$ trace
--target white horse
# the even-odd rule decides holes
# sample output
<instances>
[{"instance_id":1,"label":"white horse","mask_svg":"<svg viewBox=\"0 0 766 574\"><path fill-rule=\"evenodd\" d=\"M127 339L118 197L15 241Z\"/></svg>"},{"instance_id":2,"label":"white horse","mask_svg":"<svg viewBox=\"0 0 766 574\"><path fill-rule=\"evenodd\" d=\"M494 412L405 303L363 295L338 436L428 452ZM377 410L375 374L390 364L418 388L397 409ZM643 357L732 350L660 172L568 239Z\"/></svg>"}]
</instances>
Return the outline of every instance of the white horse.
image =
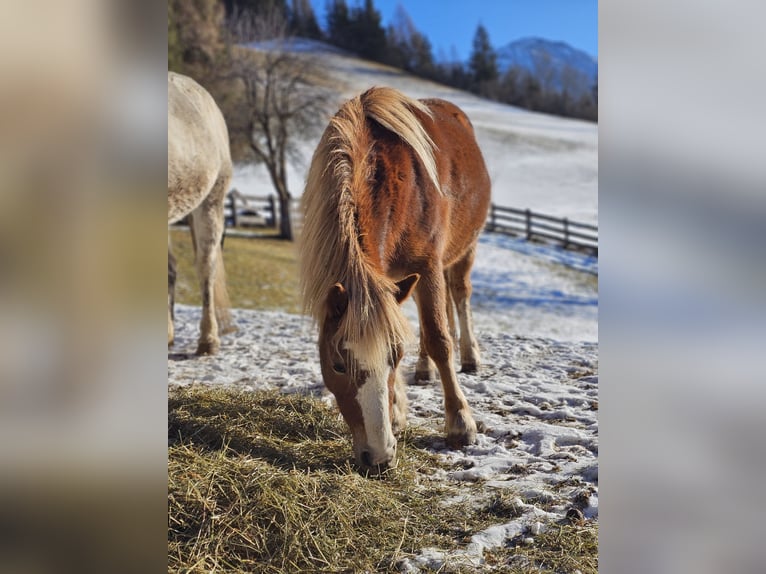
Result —
<instances>
[{"instance_id":1,"label":"white horse","mask_svg":"<svg viewBox=\"0 0 766 574\"><path fill-rule=\"evenodd\" d=\"M209 93L195 81L183 75L168 72L168 224L189 216L196 267L200 282L202 298L202 315L197 354L215 354L220 348L219 332L227 332L231 328L221 247L221 242L224 226L224 200L231 180L232 166L227 128L222 113ZM168 316L168 345L173 344L174 334L172 312L172 289L169 289ZM171 257L169 245L169 263Z\"/></svg>"}]
</instances>

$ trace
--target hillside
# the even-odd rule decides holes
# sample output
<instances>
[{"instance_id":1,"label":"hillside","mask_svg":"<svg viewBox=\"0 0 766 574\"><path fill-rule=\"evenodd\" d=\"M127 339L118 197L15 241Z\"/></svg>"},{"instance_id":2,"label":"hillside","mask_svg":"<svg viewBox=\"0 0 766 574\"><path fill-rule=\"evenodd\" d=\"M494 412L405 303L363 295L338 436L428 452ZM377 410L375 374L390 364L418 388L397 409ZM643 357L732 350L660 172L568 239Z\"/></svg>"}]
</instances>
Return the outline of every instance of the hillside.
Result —
<instances>
[{"instance_id":1,"label":"hillside","mask_svg":"<svg viewBox=\"0 0 766 574\"><path fill-rule=\"evenodd\" d=\"M498 204L531 209L590 223L597 222L598 204L598 131L596 124L532 112L486 100L472 94L412 76L400 70L361 59L320 43L303 40L291 43L292 50L317 54L320 65L337 86L337 105L374 85L386 85L400 90L414 98L437 97L449 100L461 107L473 122L493 183L493 200ZM245 193L266 194L273 193L266 172L261 166L237 166L233 185ZM316 144L316 140L304 142L302 148L302 166L290 165L288 178L292 193L298 197L302 192L305 172Z\"/></svg>"}]
</instances>

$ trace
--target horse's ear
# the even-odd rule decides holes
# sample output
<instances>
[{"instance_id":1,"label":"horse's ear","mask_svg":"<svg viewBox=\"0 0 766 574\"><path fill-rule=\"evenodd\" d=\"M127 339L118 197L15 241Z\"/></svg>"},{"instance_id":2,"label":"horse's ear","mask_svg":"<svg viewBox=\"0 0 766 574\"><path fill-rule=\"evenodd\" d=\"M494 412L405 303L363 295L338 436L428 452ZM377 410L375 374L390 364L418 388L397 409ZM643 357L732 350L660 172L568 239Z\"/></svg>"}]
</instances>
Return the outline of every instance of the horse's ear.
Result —
<instances>
[{"instance_id":1,"label":"horse's ear","mask_svg":"<svg viewBox=\"0 0 766 574\"><path fill-rule=\"evenodd\" d=\"M337 283L331 287L327 300L327 308L330 319L340 319L347 309L349 298L348 293L341 283Z\"/></svg>"},{"instance_id":2,"label":"horse's ear","mask_svg":"<svg viewBox=\"0 0 766 574\"><path fill-rule=\"evenodd\" d=\"M397 290L395 294L396 300L400 305L409 296L420 278L419 274L415 273L406 277L402 280L396 283Z\"/></svg>"}]
</instances>

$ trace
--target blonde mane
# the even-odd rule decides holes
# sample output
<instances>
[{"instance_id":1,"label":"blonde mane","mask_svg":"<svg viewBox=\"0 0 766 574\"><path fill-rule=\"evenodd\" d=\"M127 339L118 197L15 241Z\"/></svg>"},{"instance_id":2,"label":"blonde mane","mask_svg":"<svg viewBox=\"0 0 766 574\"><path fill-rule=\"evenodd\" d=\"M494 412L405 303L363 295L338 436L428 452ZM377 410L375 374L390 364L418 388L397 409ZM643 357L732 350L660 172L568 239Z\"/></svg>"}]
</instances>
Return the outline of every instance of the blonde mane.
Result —
<instances>
[{"instance_id":1,"label":"blonde mane","mask_svg":"<svg viewBox=\"0 0 766 574\"><path fill-rule=\"evenodd\" d=\"M368 187L374 167L369 160L373 143L366 120L371 119L399 136L413 149L436 188L440 189L434 154L435 145L412 110L417 110L431 118L430 110L423 104L389 88L373 88L344 104L325 130L312 159L302 200L304 223L300 240L301 287L304 309L322 327L326 312L326 302L331 286L340 282L349 293L349 304L336 337L352 346L363 349L371 364L385 364L392 345L404 344L412 337L410 327L394 298L395 282L373 267L363 252L358 239L357 192Z\"/></svg>"}]
</instances>

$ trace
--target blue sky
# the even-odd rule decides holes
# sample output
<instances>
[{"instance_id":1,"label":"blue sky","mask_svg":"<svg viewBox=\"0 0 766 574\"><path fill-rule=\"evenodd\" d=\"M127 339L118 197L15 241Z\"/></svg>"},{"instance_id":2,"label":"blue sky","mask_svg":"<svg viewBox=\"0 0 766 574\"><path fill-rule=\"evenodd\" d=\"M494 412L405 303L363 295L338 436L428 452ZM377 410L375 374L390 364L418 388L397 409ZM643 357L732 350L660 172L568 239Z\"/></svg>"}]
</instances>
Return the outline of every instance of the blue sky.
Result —
<instances>
[{"instance_id":1,"label":"blue sky","mask_svg":"<svg viewBox=\"0 0 766 574\"><path fill-rule=\"evenodd\" d=\"M454 46L460 59L467 60L471 50L471 43L478 24L483 24L488 31L493 46L497 48L521 37L537 36L556 41L563 41L594 56L598 57L598 0L374 0L375 7L381 12L384 27L388 25L399 3L409 14L418 29L428 37L432 44L434 55L438 58L442 49L444 56L449 57ZM324 26L327 0L312 0L320 23ZM346 0L349 6L363 4L363 0Z\"/></svg>"}]
</instances>

